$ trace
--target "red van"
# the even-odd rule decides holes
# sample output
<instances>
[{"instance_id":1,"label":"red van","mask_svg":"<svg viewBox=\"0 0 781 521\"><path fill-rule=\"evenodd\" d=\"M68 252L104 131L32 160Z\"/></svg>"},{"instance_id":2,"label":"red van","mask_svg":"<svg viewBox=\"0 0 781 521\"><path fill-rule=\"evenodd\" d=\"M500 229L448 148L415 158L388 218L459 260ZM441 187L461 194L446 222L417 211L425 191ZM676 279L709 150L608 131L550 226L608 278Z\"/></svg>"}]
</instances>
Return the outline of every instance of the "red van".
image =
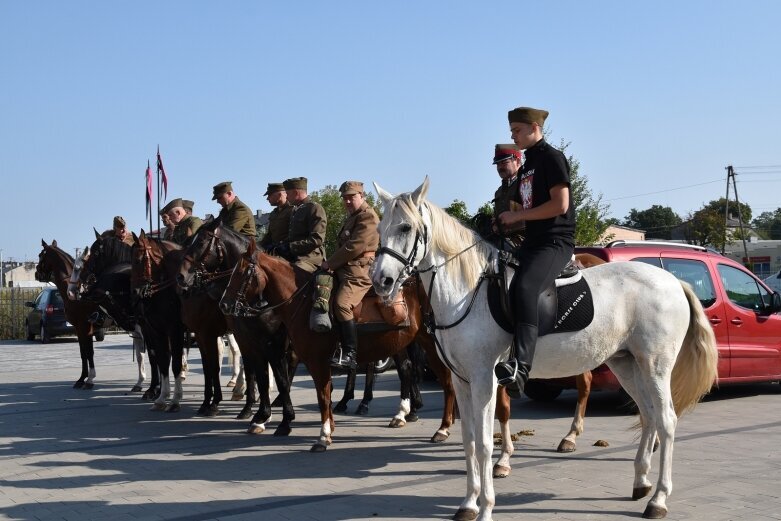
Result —
<instances>
[{"instance_id":1,"label":"red van","mask_svg":"<svg viewBox=\"0 0 781 521\"><path fill-rule=\"evenodd\" d=\"M781 380L781 316L774 304L773 291L745 267L714 251L703 247L677 243L646 241L615 241L604 247L576 247L576 253L589 253L609 262L624 261L644 262L666 270L693 287L715 332L719 353L718 376L719 384L754 382L769 382ZM532 399L543 400L555 399L563 389L575 388L574 378L529 381L524 393ZM610 370L604 365L593 370L592 390L619 390L620 385Z\"/></svg>"}]
</instances>

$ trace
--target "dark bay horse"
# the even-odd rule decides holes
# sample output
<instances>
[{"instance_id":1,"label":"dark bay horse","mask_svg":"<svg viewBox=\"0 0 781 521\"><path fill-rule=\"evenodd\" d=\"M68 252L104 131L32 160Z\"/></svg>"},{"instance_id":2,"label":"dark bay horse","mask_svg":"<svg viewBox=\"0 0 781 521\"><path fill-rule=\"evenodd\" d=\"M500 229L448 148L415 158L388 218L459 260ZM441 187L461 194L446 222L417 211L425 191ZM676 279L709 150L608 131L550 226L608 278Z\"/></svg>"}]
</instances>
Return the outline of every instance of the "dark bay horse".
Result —
<instances>
[{"instance_id":1,"label":"dark bay horse","mask_svg":"<svg viewBox=\"0 0 781 521\"><path fill-rule=\"evenodd\" d=\"M242 419L250 417L252 405L256 402L255 383L257 379L261 403L258 411L253 417L249 432L254 433L265 431L265 423L271 415L268 393L269 376L267 367L271 366L282 404L283 420L274 435L288 435L291 429L290 424L295 417L289 394L290 384L285 354L286 334L278 317L273 311L249 317L227 317L220 311L219 302L234 266L243 252L247 249L248 239L215 220L202 226L190 241L180 265L177 280L182 295L182 317L189 330L195 333L204 363L204 371L207 389L202 410L209 415L217 414L218 406L222 396L219 381L218 341L228 329L233 331L243 358L247 388L246 404L237 418Z\"/></svg>"},{"instance_id":2,"label":"dark bay horse","mask_svg":"<svg viewBox=\"0 0 781 521\"><path fill-rule=\"evenodd\" d=\"M169 412L178 412L183 395L182 378L182 369L184 334L184 328L181 318L181 309L180 300L176 290L176 273L183 254L179 245L172 242L148 237L143 230L138 238L134 235L135 243L132 248L131 273L130 285L134 303L134 307L145 338L154 357L161 382L161 391L152 408L154 410L165 410ZM172 401L169 406L166 402L170 398L169 365L173 371L175 385Z\"/></svg>"},{"instance_id":3,"label":"dark bay horse","mask_svg":"<svg viewBox=\"0 0 781 521\"><path fill-rule=\"evenodd\" d=\"M42 239L41 243L43 248L39 255L38 263L36 267L35 278L41 282L54 282L63 298L65 313L68 320L74 327L78 338L82 369L79 379L73 384L73 388L93 389L94 385L93 381L96 375L94 360L94 351L93 342L94 328L92 323L88 321L89 316L97 310L97 305L91 302L83 301L72 301L67 298L68 283L70 279L75 259L58 247L55 239L50 246Z\"/></svg>"},{"instance_id":4,"label":"dark bay horse","mask_svg":"<svg viewBox=\"0 0 781 521\"><path fill-rule=\"evenodd\" d=\"M322 421L319 439L310 449L314 452L323 452L331 442L335 425L331 405L332 380L329 360L337 341L336 332L314 333L309 328L309 313L312 301L312 274L293 266L285 260L257 251L252 240L247 251L237 263L221 302L222 309L227 313L233 313L246 308L256 308L262 296L280 314L290 336L293 348L300 359L306 366L314 382ZM421 289L415 285L408 285L403 293L410 315L410 325L403 329L372 333L360 334L358 357L359 363L385 358L403 349L415 339L429 353L434 351L433 341L423 328L417 294ZM442 422L431 441L441 441L447 438L453 419L453 385L445 391L445 404ZM431 365L441 382L450 381L448 371L438 358L428 357Z\"/></svg>"}]
</instances>

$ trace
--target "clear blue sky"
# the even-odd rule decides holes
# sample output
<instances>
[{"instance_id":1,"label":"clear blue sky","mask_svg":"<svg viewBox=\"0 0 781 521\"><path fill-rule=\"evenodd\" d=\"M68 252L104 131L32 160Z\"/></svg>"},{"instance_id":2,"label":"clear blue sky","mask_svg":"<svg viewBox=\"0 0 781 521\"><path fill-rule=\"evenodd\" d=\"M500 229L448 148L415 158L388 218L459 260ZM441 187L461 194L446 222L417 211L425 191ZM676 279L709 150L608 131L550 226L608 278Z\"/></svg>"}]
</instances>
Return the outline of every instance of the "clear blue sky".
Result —
<instances>
[{"instance_id":1,"label":"clear blue sky","mask_svg":"<svg viewBox=\"0 0 781 521\"><path fill-rule=\"evenodd\" d=\"M212 184L231 179L239 196L254 209L270 210L262 195L267 182L303 175L313 190L348 179L375 181L394 193L415 188L427 174L431 179L430 198L442 207L459 198L473 211L491 198L499 180L491 161L494 143L509 142L506 110L523 104L548 109L552 141L568 140L592 189L611 204L611 215L622 219L630 210L663 203L683 215L725 194L725 166L781 165L780 4L774 1L610 2L555 1L547 2L392 2L16 1L0 1L0 170L2 191L0 245L4 258L36 259L42 237L71 251L92 241L92 226L102 232L116 214L124 215L134 232L144 226L144 169L160 144L170 181L169 194L195 200L195 214L216 213L219 207L210 200ZM779 207L779 173L738 176L738 195L758 213ZM699 186L637 197L626 197L711 182Z\"/></svg>"}]
</instances>

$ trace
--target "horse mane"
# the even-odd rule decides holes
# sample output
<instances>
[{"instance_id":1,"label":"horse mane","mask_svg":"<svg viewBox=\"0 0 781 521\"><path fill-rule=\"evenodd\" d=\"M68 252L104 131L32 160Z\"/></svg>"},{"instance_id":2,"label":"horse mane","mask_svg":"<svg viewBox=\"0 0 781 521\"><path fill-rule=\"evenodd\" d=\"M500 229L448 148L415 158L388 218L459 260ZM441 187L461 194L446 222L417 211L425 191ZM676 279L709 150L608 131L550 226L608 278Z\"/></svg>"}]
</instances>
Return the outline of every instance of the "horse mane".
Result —
<instances>
[{"instance_id":1,"label":"horse mane","mask_svg":"<svg viewBox=\"0 0 781 521\"><path fill-rule=\"evenodd\" d=\"M425 201L421 204L428 210L432 220L432 225L429 231L431 238L431 247L440 251L457 266L457 270L462 274L461 278L467 287L474 288L492 253L493 247L487 243L475 232L429 201ZM404 220L410 224L417 233L422 233L424 224L420 212L413 202L411 193L405 193L395 197L387 215L392 215L393 211L397 209L402 213ZM390 218L384 226L381 224L380 234L387 236Z\"/></svg>"},{"instance_id":2,"label":"horse mane","mask_svg":"<svg viewBox=\"0 0 781 521\"><path fill-rule=\"evenodd\" d=\"M75 261L75 260L72 256L57 246L50 244L46 247L51 250L52 250L61 257L71 263L71 268Z\"/></svg>"}]
</instances>

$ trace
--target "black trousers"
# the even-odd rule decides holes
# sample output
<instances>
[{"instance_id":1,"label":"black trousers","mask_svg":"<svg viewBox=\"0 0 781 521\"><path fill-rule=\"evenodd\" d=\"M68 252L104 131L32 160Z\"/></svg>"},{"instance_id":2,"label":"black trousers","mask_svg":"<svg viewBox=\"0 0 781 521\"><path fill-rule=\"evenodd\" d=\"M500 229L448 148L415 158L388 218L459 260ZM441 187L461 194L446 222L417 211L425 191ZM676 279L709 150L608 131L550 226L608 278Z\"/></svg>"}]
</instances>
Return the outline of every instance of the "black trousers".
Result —
<instances>
[{"instance_id":1,"label":"black trousers","mask_svg":"<svg viewBox=\"0 0 781 521\"><path fill-rule=\"evenodd\" d=\"M552 238L547 240L534 243L523 242L516 252L520 268L515 272L514 297L516 306L515 315L515 323L538 326L538 302L539 296L556 278L571 259L574 251L574 245L566 239Z\"/></svg>"}]
</instances>

